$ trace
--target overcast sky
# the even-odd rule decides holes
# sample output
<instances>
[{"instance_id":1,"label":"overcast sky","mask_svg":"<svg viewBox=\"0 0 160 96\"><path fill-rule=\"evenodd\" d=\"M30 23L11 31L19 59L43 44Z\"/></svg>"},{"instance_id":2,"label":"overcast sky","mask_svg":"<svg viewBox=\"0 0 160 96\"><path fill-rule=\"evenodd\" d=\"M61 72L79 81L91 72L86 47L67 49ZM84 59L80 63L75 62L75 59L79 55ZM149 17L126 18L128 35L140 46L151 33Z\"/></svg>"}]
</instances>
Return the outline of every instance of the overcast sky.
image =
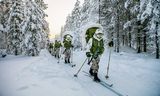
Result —
<instances>
[{"instance_id":1,"label":"overcast sky","mask_svg":"<svg viewBox=\"0 0 160 96\"><path fill-rule=\"evenodd\" d=\"M49 26L51 34L55 34L53 35L60 33L61 25L62 27L65 23L67 15L71 13L71 12L74 7L74 3L75 5L76 0L44 0L47 5L48 3L48 10L47 8L46 12L48 15L47 21L49 22ZM79 0L81 3L82 4L84 0Z\"/></svg>"}]
</instances>

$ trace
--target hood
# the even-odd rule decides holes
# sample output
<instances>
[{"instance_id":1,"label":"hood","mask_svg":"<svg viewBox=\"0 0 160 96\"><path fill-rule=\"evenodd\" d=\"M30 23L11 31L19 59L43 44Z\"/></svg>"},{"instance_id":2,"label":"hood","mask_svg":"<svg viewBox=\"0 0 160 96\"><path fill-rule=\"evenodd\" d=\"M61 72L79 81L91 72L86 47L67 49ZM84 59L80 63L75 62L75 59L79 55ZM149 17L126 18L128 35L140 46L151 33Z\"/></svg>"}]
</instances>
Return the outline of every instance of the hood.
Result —
<instances>
[{"instance_id":1,"label":"hood","mask_svg":"<svg viewBox=\"0 0 160 96\"><path fill-rule=\"evenodd\" d=\"M99 41L103 39L103 37L99 39L99 37L98 39L95 33L93 37L94 38Z\"/></svg>"}]
</instances>

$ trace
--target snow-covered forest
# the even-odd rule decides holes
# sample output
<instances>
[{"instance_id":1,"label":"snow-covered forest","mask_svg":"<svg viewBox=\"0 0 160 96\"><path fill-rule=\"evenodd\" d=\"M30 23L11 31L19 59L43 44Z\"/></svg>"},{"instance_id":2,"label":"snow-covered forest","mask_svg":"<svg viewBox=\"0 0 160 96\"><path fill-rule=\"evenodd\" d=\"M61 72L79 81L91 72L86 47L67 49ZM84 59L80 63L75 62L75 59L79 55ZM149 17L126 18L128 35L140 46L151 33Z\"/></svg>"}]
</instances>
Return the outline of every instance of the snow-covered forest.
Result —
<instances>
[{"instance_id":1,"label":"snow-covered forest","mask_svg":"<svg viewBox=\"0 0 160 96\"><path fill-rule=\"evenodd\" d=\"M112 40L116 43L114 43L115 51L119 53L123 46L128 46L137 50L137 53L146 52L148 52L155 55L156 58L159 58L160 50L159 52L160 46L160 14L160 0L84 0L84 2L81 7L79 0L77 0L77 1L73 10L68 16L66 22L66 23L62 30L62 34L66 32L66 31L70 31L74 34L75 40L74 38L75 46L77 47L81 47L85 46L83 40L85 29L86 28L90 26L101 26L103 29L105 35L106 41L106 42Z\"/></svg>"},{"instance_id":2,"label":"snow-covered forest","mask_svg":"<svg viewBox=\"0 0 160 96\"><path fill-rule=\"evenodd\" d=\"M44 0L1 0L0 3L0 35L2 40L0 40L1 48L1 49L6 50L7 55L8 54L17 55L24 55L35 56L39 55L41 49L47 48L49 40L48 36L49 32L49 29L47 21L45 19L46 15L47 16L44 12L44 11L47 7L47 5L42 1Z\"/></svg>"}]
</instances>

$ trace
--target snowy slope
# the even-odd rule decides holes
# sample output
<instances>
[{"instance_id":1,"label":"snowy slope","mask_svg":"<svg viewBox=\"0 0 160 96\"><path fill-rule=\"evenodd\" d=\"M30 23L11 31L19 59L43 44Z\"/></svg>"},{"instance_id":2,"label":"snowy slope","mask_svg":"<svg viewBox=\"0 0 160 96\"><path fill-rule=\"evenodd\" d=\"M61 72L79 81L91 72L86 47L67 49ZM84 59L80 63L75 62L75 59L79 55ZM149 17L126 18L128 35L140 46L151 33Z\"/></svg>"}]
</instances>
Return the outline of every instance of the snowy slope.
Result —
<instances>
[{"instance_id":1,"label":"snowy slope","mask_svg":"<svg viewBox=\"0 0 160 96\"><path fill-rule=\"evenodd\" d=\"M89 78L82 72L79 73L78 78L73 77L74 73L76 73L78 69L84 60L85 58L85 53L81 51L75 51L73 61L73 62L78 65L74 68L72 68L66 64L62 61L58 64L56 59L49 54L46 50L43 50L39 57L13 56L9 56L4 59L0 58L0 93L4 96L117 96L117 95L100 85L94 82ZM160 91L159 93L160 85L160 60L153 59L153 58L144 54L137 54L132 50L128 50L120 53L121 54L115 53L111 55L110 77L106 82L114 84L112 88L125 95L132 96L160 96ZM105 77L108 58L108 48L105 53L102 57L100 64L99 77L105 81L104 75ZM88 71L89 67L86 63L82 70Z\"/></svg>"}]
</instances>

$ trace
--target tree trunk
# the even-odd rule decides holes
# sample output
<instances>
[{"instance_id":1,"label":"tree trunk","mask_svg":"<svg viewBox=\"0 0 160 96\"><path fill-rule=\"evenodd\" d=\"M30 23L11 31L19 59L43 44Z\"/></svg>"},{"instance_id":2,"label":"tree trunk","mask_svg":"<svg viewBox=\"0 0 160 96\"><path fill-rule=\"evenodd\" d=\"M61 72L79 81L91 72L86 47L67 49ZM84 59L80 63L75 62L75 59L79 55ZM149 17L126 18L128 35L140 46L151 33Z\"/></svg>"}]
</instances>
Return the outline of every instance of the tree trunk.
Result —
<instances>
[{"instance_id":1,"label":"tree trunk","mask_svg":"<svg viewBox=\"0 0 160 96\"><path fill-rule=\"evenodd\" d=\"M101 12L100 5L100 0L99 0L99 24L101 23L100 19L101 18L100 15L101 16L100 12L101 14L100 10Z\"/></svg>"},{"instance_id":2,"label":"tree trunk","mask_svg":"<svg viewBox=\"0 0 160 96\"><path fill-rule=\"evenodd\" d=\"M120 40L119 33L119 23L120 25L119 20L119 10L117 8L117 25L116 23L117 27L116 30L117 28L117 48L116 49L117 53L119 53L119 49L120 43L119 38Z\"/></svg>"},{"instance_id":3,"label":"tree trunk","mask_svg":"<svg viewBox=\"0 0 160 96\"><path fill-rule=\"evenodd\" d=\"M137 30L138 28L137 33L137 53L141 53L141 38L140 34L141 28L140 29L141 22L139 21L137 21L137 26L138 26Z\"/></svg>"},{"instance_id":4,"label":"tree trunk","mask_svg":"<svg viewBox=\"0 0 160 96\"><path fill-rule=\"evenodd\" d=\"M128 35L129 41L128 39L129 43L129 47L131 48L132 47L131 42L131 26L128 27L129 35L128 33L129 37ZM128 17L128 21L132 20L131 19L130 10L127 10Z\"/></svg>"},{"instance_id":5,"label":"tree trunk","mask_svg":"<svg viewBox=\"0 0 160 96\"><path fill-rule=\"evenodd\" d=\"M125 44L125 35L122 35L122 41L123 39L122 43L123 41L123 47Z\"/></svg>"},{"instance_id":6,"label":"tree trunk","mask_svg":"<svg viewBox=\"0 0 160 96\"><path fill-rule=\"evenodd\" d=\"M146 30L142 31L144 32L143 41L143 51L146 52L147 52L147 43L146 36L147 38L146 34Z\"/></svg>"},{"instance_id":7,"label":"tree trunk","mask_svg":"<svg viewBox=\"0 0 160 96\"><path fill-rule=\"evenodd\" d=\"M132 47L131 40L131 27L129 25L129 47L131 48Z\"/></svg>"},{"instance_id":8,"label":"tree trunk","mask_svg":"<svg viewBox=\"0 0 160 96\"><path fill-rule=\"evenodd\" d=\"M159 59L159 45L158 40L159 42L158 37L158 31L157 33L158 27L158 22L156 22L156 26L155 37L156 51L156 59Z\"/></svg>"}]
</instances>

